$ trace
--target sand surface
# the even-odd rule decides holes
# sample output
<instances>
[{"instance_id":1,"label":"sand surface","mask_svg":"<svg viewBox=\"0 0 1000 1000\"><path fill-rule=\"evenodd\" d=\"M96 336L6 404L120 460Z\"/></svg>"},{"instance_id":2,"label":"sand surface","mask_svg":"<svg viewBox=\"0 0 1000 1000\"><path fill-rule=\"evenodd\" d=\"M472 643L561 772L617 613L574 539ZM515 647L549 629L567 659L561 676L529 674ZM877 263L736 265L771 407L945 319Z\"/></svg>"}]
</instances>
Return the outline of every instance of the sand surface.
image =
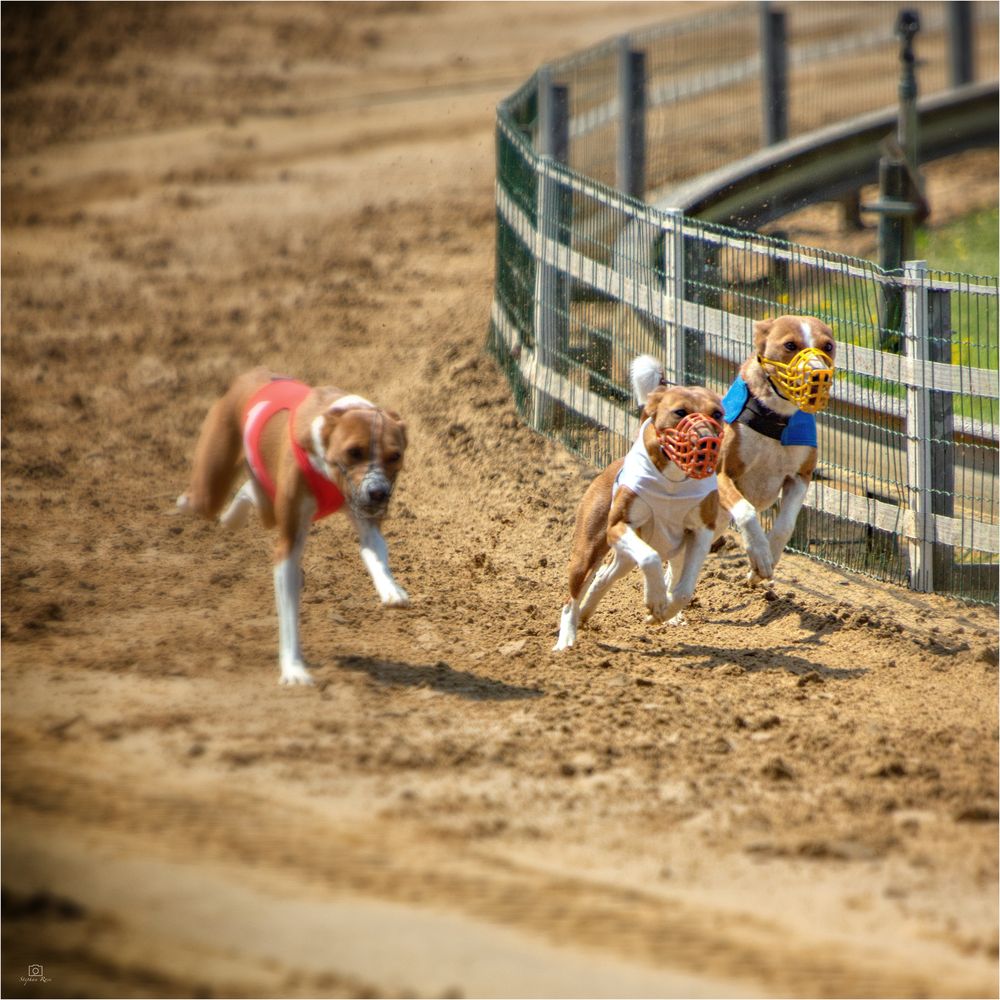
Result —
<instances>
[{"instance_id":1,"label":"sand surface","mask_svg":"<svg viewBox=\"0 0 1000 1000\"><path fill-rule=\"evenodd\" d=\"M995 612L902 591L788 556L772 588L745 589L743 556L733 547L711 557L684 627L646 628L636 576L618 584L573 653L552 656L575 507L593 470L520 425L499 372L484 350L493 279L493 107L540 63L628 28L682 14L686 6L600 2L540 5L78 5L4 12L3 179L3 995L9 996L996 996L997 992L997 661ZM414 601L409 611L381 610L343 517L317 525L306 552L302 639L319 683L311 689L278 688L269 538L254 527L233 535L173 514L202 415L233 374L256 363L354 390L401 411L412 439L386 531L394 570ZM37 963L48 982L24 980Z\"/></svg>"}]
</instances>

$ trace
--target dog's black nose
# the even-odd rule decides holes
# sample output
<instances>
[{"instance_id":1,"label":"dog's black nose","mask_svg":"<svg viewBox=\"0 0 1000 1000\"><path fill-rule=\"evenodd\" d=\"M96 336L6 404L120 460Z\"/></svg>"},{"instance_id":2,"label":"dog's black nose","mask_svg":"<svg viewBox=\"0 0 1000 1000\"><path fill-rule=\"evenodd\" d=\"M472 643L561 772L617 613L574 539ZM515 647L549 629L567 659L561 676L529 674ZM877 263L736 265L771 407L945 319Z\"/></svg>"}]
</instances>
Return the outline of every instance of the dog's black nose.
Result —
<instances>
[{"instance_id":1,"label":"dog's black nose","mask_svg":"<svg viewBox=\"0 0 1000 1000\"><path fill-rule=\"evenodd\" d=\"M373 504L380 504L385 502L389 499L390 492L388 487L384 485L379 484L372 486L368 492L368 500Z\"/></svg>"}]
</instances>

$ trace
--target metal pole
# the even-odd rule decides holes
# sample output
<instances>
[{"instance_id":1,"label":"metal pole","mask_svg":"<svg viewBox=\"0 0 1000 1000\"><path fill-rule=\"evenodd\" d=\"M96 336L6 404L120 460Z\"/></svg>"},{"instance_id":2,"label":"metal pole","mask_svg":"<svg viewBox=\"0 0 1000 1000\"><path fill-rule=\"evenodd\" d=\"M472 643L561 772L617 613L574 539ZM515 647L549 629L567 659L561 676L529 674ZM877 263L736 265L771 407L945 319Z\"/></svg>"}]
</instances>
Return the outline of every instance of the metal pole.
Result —
<instances>
[{"instance_id":1,"label":"metal pole","mask_svg":"<svg viewBox=\"0 0 1000 1000\"><path fill-rule=\"evenodd\" d=\"M974 69L974 56L972 35L973 23L973 5L965 0L952 0L948 5L950 82L954 88L973 82L975 76Z\"/></svg>"},{"instance_id":2,"label":"metal pole","mask_svg":"<svg viewBox=\"0 0 1000 1000\"><path fill-rule=\"evenodd\" d=\"M896 32L900 39L901 47L900 55L901 71L899 86L899 113L897 125L897 140L904 153L906 161L915 175L918 163L917 97L918 93L915 70L914 38L920 30L920 22L918 14L911 10L901 10L897 19Z\"/></svg>"},{"instance_id":3,"label":"metal pole","mask_svg":"<svg viewBox=\"0 0 1000 1000\"><path fill-rule=\"evenodd\" d=\"M785 12L773 10L768 2L761 2L760 8L761 85L763 118L763 138L765 147L786 139L788 135L787 37Z\"/></svg>"},{"instance_id":4,"label":"metal pole","mask_svg":"<svg viewBox=\"0 0 1000 1000\"><path fill-rule=\"evenodd\" d=\"M953 393L932 389L929 394L929 419L931 478L933 487L930 499L930 512L935 515L954 516L956 448L954 438L954 410ZM951 299L949 290L930 288L928 292L928 357L930 361L950 364L952 359ZM933 556L933 582L936 592L946 591L954 587L953 577L955 565L953 546L935 542Z\"/></svg>"},{"instance_id":5,"label":"metal pole","mask_svg":"<svg viewBox=\"0 0 1000 1000\"><path fill-rule=\"evenodd\" d=\"M552 250L558 243L568 241L571 198L563 188L547 160L565 163L569 157L568 88L553 83L550 69L546 66L538 71L538 124L537 149L543 158L537 171L537 215L534 253L536 261L534 319L535 348L539 371L533 394L532 426L541 431L550 431L561 421L562 409L553 405L551 377L565 370L569 321L568 280L551 260Z\"/></svg>"},{"instance_id":6,"label":"metal pole","mask_svg":"<svg viewBox=\"0 0 1000 1000\"><path fill-rule=\"evenodd\" d=\"M628 36L621 36L618 45L618 140L616 162L616 186L620 191L640 199L645 196L645 127L646 105L646 65L644 52L633 50Z\"/></svg>"}]
</instances>

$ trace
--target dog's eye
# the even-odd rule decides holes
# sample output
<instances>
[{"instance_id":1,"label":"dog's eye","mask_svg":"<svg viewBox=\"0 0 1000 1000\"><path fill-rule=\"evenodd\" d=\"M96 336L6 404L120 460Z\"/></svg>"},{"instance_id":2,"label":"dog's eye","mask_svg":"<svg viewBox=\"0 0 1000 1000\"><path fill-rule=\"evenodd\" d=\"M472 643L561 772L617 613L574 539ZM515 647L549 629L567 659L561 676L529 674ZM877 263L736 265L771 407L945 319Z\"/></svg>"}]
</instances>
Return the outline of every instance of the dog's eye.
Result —
<instances>
[{"instance_id":1,"label":"dog's eye","mask_svg":"<svg viewBox=\"0 0 1000 1000\"><path fill-rule=\"evenodd\" d=\"M395 464L400 460L401 456L399 452L391 452L385 456L385 464Z\"/></svg>"},{"instance_id":2,"label":"dog's eye","mask_svg":"<svg viewBox=\"0 0 1000 1000\"><path fill-rule=\"evenodd\" d=\"M682 418L687 415L687 410L683 408L679 408L673 411L674 415Z\"/></svg>"},{"instance_id":3,"label":"dog's eye","mask_svg":"<svg viewBox=\"0 0 1000 1000\"><path fill-rule=\"evenodd\" d=\"M790 341L783 344L786 351L792 352L797 350L797 345L794 341Z\"/></svg>"},{"instance_id":4,"label":"dog's eye","mask_svg":"<svg viewBox=\"0 0 1000 1000\"><path fill-rule=\"evenodd\" d=\"M351 446L346 453L347 457L350 462L355 463L360 462L364 457L364 450L358 446Z\"/></svg>"},{"instance_id":5,"label":"dog's eye","mask_svg":"<svg viewBox=\"0 0 1000 1000\"><path fill-rule=\"evenodd\" d=\"M834 344L831 342L827 342L822 349L828 355L832 356L834 349Z\"/></svg>"},{"instance_id":6,"label":"dog's eye","mask_svg":"<svg viewBox=\"0 0 1000 1000\"><path fill-rule=\"evenodd\" d=\"M721 421L724 415L722 410L718 410L713 411L712 415L713 419L718 420L716 421Z\"/></svg>"}]
</instances>

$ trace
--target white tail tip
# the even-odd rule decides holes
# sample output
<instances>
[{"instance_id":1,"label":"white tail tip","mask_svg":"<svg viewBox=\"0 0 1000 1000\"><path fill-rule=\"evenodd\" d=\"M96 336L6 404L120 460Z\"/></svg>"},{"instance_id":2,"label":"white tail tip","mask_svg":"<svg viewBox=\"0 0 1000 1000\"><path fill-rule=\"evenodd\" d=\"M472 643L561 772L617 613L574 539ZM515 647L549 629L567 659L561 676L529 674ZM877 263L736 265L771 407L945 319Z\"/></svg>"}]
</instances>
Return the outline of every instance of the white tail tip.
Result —
<instances>
[{"instance_id":1,"label":"white tail tip","mask_svg":"<svg viewBox=\"0 0 1000 1000\"><path fill-rule=\"evenodd\" d=\"M633 359L630 368L632 386L637 402L641 405L645 404L650 393L659 386L665 384L664 371L662 364L650 355L642 355Z\"/></svg>"}]
</instances>

